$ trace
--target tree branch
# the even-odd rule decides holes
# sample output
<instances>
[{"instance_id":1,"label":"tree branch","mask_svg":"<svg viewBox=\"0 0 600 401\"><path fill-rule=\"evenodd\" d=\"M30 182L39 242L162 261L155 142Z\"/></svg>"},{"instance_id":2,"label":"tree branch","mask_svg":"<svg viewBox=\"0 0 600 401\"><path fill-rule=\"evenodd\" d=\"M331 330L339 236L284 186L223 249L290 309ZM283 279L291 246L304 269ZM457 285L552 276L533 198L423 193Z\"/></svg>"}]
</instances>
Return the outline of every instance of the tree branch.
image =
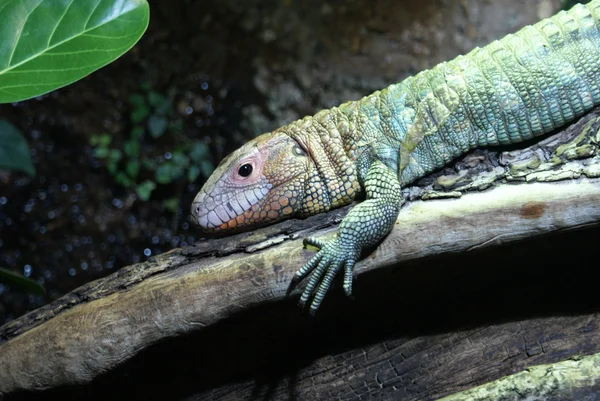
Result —
<instances>
[{"instance_id":1,"label":"tree branch","mask_svg":"<svg viewBox=\"0 0 600 401\"><path fill-rule=\"evenodd\" d=\"M374 311L360 309L365 305L386 309L376 299L382 282L372 282L371 288L365 288L361 279L353 303L340 296L339 285L326 299L321 316L310 320L294 306L301 288L293 290L291 299L285 295L295 270L313 256L313 251L302 249L302 238L308 235L331 235L347 208L300 221L296 220L228 238L203 241L192 247L174 250L85 285L59 299L0 328L0 398L16 393L26 398L33 391L70 389L85 392L115 378L115 372L129 371L128 380L137 380L139 371L147 378L151 374L140 360L150 359L156 363L156 353L162 349L200 348L194 352L194 358L211 360L212 347L224 340L223 327L233 324L232 330L254 333L237 340L251 349L255 338L268 338L266 349L278 349L281 332L297 340L299 349L303 349L305 339L295 338L300 333L314 335L329 324L324 319L341 319L340 309L355 312L351 319L361 321ZM396 227L380 246L357 264L356 274L397 266L413 283L441 271L434 268L411 270L409 261L420 260L428 266L433 255L447 255L436 262L444 266L449 253L477 254L480 249L550 233L593 225L600 222L600 111L596 110L575 124L528 148L503 151L479 150L406 190L410 200L400 214ZM241 367L227 367L221 376L202 364L204 370L193 375L196 381L175 391L175 395L214 389L250 375ZM333 342L306 360L297 354L291 372L303 372L303 366L336 349ZM295 377L300 387L288 384L302 399L319 386L301 387L304 382L312 383L315 378ZM500 369L491 369L486 379L494 379L510 371L512 365L505 361ZM430 389L429 394L464 388L465 382L449 381L443 389ZM380 387L397 377L398 373L386 378L382 367L376 380ZM354 355L363 355L364 337L357 343L349 343ZM410 325L410 312L391 304L394 313L406 313L405 323ZM212 341L217 343L188 343L185 335ZM274 331L268 334L253 327L258 321ZM449 329L445 322L429 328L433 332ZM444 346L443 337L432 342L425 340L430 347ZM319 372L319 363L306 368L304 372ZM181 362L185 355L171 354L171 358ZM269 380L285 373L274 370ZM379 331L388 334L386 327L397 327L389 323ZM422 333L410 333L417 342ZM329 366L343 368L334 359ZM266 317L275 317L279 322L265 321ZM228 391L234 393L239 389L233 384ZM357 392L350 382L346 390ZM226 352L218 355L228 361ZM330 383L323 391L336 387ZM199 385L197 374L204 376ZM461 323L473 324L477 319ZM47 393L35 393L34 398ZM462 368L452 363L453 369Z\"/></svg>"}]
</instances>

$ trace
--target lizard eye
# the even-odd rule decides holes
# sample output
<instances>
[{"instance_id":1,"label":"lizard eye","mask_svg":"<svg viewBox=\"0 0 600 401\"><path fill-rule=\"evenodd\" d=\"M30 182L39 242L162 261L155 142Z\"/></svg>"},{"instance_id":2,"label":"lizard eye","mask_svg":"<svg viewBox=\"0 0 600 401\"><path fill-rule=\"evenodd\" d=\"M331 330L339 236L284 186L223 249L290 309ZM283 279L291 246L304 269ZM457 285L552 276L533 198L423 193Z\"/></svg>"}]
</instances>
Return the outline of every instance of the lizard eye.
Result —
<instances>
[{"instance_id":1,"label":"lizard eye","mask_svg":"<svg viewBox=\"0 0 600 401\"><path fill-rule=\"evenodd\" d=\"M248 163L241 165L238 170L238 174L242 177L248 177L252 173L253 169L252 165Z\"/></svg>"},{"instance_id":2,"label":"lizard eye","mask_svg":"<svg viewBox=\"0 0 600 401\"><path fill-rule=\"evenodd\" d=\"M293 147L293 151L294 155L299 156L306 156L306 154L305 152L300 146L296 145Z\"/></svg>"}]
</instances>

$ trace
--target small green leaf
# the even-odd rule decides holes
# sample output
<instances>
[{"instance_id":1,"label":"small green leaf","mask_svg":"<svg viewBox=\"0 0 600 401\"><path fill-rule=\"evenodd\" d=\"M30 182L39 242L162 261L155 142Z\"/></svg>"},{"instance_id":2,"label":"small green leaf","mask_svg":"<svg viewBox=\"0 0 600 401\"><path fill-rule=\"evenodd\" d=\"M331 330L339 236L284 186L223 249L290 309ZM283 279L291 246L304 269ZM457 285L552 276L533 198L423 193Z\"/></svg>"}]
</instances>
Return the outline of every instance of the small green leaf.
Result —
<instances>
[{"instance_id":1,"label":"small green leaf","mask_svg":"<svg viewBox=\"0 0 600 401\"><path fill-rule=\"evenodd\" d=\"M179 205L179 199L177 198L170 198L163 201L163 205L165 209L173 213L175 213L176 212Z\"/></svg>"},{"instance_id":2,"label":"small green leaf","mask_svg":"<svg viewBox=\"0 0 600 401\"><path fill-rule=\"evenodd\" d=\"M156 170L155 174L156 182L162 184L168 184L177 179L183 176L184 170L181 166L178 166L172 163L167 162L159 166Z\"/></svg>"},{"instance_id":3,"label":"small green leaf","mask_svg":"<svg viewBox=\"0 0 600 401\"><path fill-rule=\"evenodd\" d=\"M131 187L134 185L134 181L124 172L123 171L119 171L115 176L115 181L119 184L125 187Z\"/></svg>"},{"instance_id":4,"label":"small green leaf","mask_svg":"<svg viewBox=\"0 0 600 401\"><path fill-rule=\"evenodd\" d=\"M139 155L140 145L138 141L132 139L127 141L126 141L123 146L124 153L129 157L131 158L135 158Z\"/></svg>"},{"instance_id":5,"label":"small green leaf","mask_svg":"<svg viewBox=\"0 0 600 401\"><path fill-rule=\"evenodd\" d=\"M31 176L35 176L35 169L32 163L29 147L21 132L12 124L5 120L0 120L0 169L5 169L16 170L24 172ZM1 48L1 39L0 46Z\"/></svg>"},{"instance_id":6,"label":"small green leaf","mask_svg":"<svg viewBox=\"0 0 600 401\"><path fill-rule=\"evenodd\" d=\"M172 153L172 157L171 162L180 167L186 167L188 166L190 162L189 157L180 150L177 150Z\"/></svg>"},{"instance_id":7,"label":"small green leaf","mask_svg":"<svg viewBox=\"0 0 600 401\"><path fill-rule=\"evenodd\" d=\"M167 127L168 122L166 118L161 116L153 115L148 119L148 127L150 135L154 138L158 138L163 135Z\"/></svg>"},{"instance_id":8,"label":"small green leaf","mask_svg":"<svg viewBox=\"0 0 600 401\"><path fill-rule=\"evenodd\" d=\"M200 163L200 168L204 177L209 177L214 170L214 166L211 162L207 161L204 161Z\"/></svg>"},{"instance_id":9,"label":"small green leaf","mask_svg":"<svg viewBox=\"0 0 600 401\"><path fill-rule=\"evenodd\" d=\"M138 185L136 188L136 192L140 200L145 201L146 201L150 198L152 191L156 188L156 184L153 181L147 180Z\"/></svg>"},{"instance_id":10,"label":"small green leaf","mask_svg":"<svg viewBox=\"0 0 600 401\"><path fill-rule=\"evenodd\" d=\"M144 130L141 126L137 126L133 128L130 134L130 136L132 140L139 140L142 138L145 131Z\"/></svg>"},{"instance_id":11,"label":"small green leaf","mask_svg":"<svg viewBox=\"0 0 600 401\"><path fill-rule=\"evenodd\" d=\"M155 160L147 158L143 158L142 161L142 165L145 169L153 171L157 168L157 163Z\"/></svg>"},{"instance_id":12,"label":"small green leaf","mask_svg":"<svg viewBox=\"0 0 600 401\"><path fill-rule=\"evenodd\" d=\"M146 102L144 96L140 94L134 94L130 96L129 96L128 100L131 106L135 109L139 108L146 107Z\"/></svg>"},{"instance_id":13,"label":"small green leaf","mask_svg":"<svg viewBox=\"0 0 600 401\"><path fill-rule=\"evenodd\" d=\"M171 101L166 97L154 91L150 91L148 94L148 100L150 104L155 110L158 114L162 115L166 115L171 108Z\"/></svg>"},{"instance_id":14,"label":"small green leaf","mask_svg":"<svg viewBox=\"0 0 600 401\"><path fill-rule=\"evenodd\" d=\"M110 149L109 156L110 161L115 163L121 160L122 158L122 152L118 149Z\"/></svg>"},{"instance_id":15,"label":"small green leaf","mask_svg":"<svg viewBox=\"0 0 600 401\"><path fill-rule=\"evenodd\" d=\"M106 147L100 146L94 149L94 156L100 159L102 159L107 158L110 152L110 149Z\"/></svg>"},{"instance_id":16,"label":"small green leaf","mask_svg":"<svg viewBox=\"0 0 600 401\"><path fill-rule=\"evenodd\" d=\"M112 136L109 134L103 134L99 136L100 145L107 147L111 144L112 140Z\"/></svg>"},{"instance_id":17,"label":"small green leaf","mask_svg":"<svg viewBox=\"0 0 600 401\"><path fill-rule=\"evenodd\" d=\"M129 177L133 179L134 181L137 177L139 172L140 166L138 161L136 160L129 160L126 165L126 166L125 170Z\"/></svg>"},{"instance_id":18,"label":"small green leaf","mask_svg":"<svg viewBox=\"0 0 600 401\"><path fill-rule=\"evenodd\" d=\"M138 108L134 108L131 113L130 118L132 123L134 124L138 124L148 117L149 113L150 115L150 110L147 106L143 106Z\"/></svg>"},{"instance_id":19,"label":"small green leaf","mask_svg":"<svg viewBox=\"0 0 600 401\"><path fill-rule=\"evenodd\" d=\"M0 267L0 283L11 286L13 288L19 290L23 292L30 293L37 295L45 296L46 294L44 287L34 280L17 273L5 268Z\"/></svg>"},{"instance_id":20,"label":"small green leaf","mask_svg":"<svg viewBox=\"0 0 600 401\"><path fill-rule=\"evenodd\" d=\"M89 140L90 145L95 146L97 146L108 147L112 141L112 137L110 134L104 133L105 134L100 134L92 135Z\"/></svg>"},{"instance_id":21,"label":"small green leaf","mask_svg":"<svg viewBox=\"0 0 600 401\"><path fill-rule=\"evenodd\" d=\"M171 181L173 167L171 163L166 163L159 166L158 166L155 172L155 178L157 183L164 184L170 183Z\"/></svg>"},{"instance_id":22,"label":"small green leaf","mask_svg":"<svg viewBox=\"0 0 600 401\"><path fill-rule=\"evenodd\" d=\"M184 124L183 120L179 119L177 119L170 123L170 129L172 132L180 134L184 132Z\"/></svg>"},{"instance_id":23,"label":"small green leaf","mask_svg":"<svg viewBox=\"0 0 600 401\"><path fill-rule=\"evenodd\" d=\"M0 6L0 103L15 102L33 97L67 85L80 79L118 58L135 44L146 30L149 19L149 6L146 0L88 0L82 1L26 0L13 1L1 0Z\"/></svg>"},{"instance_id":24,"label":"small green leaf","mask_svg":"<svg viewBox=\"0 0 600 401\"><path fill-rule=\"evenodd\" d=\"M118 169L118 163L113 161L108 160L106 166L109 172L113 175L114 175L117 173Z\"/></svg>"},{"instance_id":25,"label":"small green leaf","mask_svg":"<svg viewBox=\"0 0 600 401\"><path fill-rule=\"evenodd\" d=\"M187 178L189 182L193 182L197 179L200 174L200 168L199 168L196 166L190 166L187 173Z\"/></svg>"},{"instance_id":26,"label":"small green leaf","mask_svg":"<svg viewBox=\"0 0 600 401\"><path fill-rule=\"evenodd\" d=\"M204 143L200 142L195 142L193 145L191 150L189 154L190 158L195 162L201 162L210 157L208 146Z\"/></svg>"}]
</instances>

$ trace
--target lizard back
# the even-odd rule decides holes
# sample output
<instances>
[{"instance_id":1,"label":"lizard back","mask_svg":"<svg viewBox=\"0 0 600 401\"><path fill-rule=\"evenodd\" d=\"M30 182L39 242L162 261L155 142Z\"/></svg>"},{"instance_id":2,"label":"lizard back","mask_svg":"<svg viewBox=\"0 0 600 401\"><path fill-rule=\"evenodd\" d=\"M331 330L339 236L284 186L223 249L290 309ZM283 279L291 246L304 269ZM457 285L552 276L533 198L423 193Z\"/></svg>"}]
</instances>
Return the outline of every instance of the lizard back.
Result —
<instances>
[{"instance_id":1,"label":"lizard back","mask_svg":"<svg viewBox=\"0 0 600 401\"><path fill-rule=\"evenodd\" d=\"M313 117L326 127L335 121L335 129L328 129L330 135L339 134L351 159L366 148L373 149L375 156L397 172L401 183L405 185L441 167L462 154L477 147L517 143L550 132L587 112L600 102L600 1L596 0L586 5L577 5L569 11L564 11L480 48L476 48L467 54L443 63L366 97L317 114Z\"/></svg>"}]
</instances>

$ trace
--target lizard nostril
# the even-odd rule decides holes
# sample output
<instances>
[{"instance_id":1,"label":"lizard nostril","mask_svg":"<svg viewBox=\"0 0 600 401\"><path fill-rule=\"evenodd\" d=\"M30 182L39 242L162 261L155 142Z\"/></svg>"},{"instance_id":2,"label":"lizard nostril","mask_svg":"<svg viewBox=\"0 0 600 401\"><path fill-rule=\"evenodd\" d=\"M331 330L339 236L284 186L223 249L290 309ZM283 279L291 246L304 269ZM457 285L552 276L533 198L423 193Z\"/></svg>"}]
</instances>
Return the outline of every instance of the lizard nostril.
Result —
<instances>
[{"instance_id":1,"label":"lizard nostril","mask_svg":"<svg viewBox=\"0 0 600 401\"><path fill-rule=\"evenodd\" d=\"M198 217L200 213L200 207L198 204L195 209L195 212Z\"/></svg>"}]
</instances>

